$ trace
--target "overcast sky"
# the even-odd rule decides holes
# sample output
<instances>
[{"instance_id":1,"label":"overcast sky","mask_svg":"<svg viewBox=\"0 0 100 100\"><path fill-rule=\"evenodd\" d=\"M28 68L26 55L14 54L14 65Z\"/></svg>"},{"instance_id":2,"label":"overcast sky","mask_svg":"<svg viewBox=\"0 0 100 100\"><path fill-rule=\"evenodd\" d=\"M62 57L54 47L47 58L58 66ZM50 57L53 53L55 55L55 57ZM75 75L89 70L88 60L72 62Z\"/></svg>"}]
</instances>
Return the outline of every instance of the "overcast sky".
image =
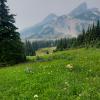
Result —
<instances>
[{"instance_id":1,"label":"overcast sky","mask_svg":"<svg viewBox=\"0 0 100 100\"><path fill-rule=\"evenodd\" d=\"M54 13L58 15L68 14L69 12L75 8L80 4L83 2L86 2L88 4L89 8L92 7L96 7L100 9L100 0L8 0L8 3L10 7L12 13L13 13L17 15L16 18L16 24L20 31L21 30L27 28L36 24L39 22L49 14L52 13Z\"/></svg>"}]
</instances>

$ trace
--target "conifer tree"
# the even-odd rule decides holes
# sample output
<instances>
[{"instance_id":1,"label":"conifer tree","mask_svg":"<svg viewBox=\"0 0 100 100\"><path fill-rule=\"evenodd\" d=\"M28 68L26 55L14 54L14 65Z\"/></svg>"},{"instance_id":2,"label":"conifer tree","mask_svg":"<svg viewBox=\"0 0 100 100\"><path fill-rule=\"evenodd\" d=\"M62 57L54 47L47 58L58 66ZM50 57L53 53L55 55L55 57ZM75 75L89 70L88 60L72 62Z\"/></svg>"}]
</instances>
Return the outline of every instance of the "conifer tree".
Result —
<instances>
[{"instance_id":1,"label":"conifer tree","mask_svg":"<svg viewBox=\"0 0 100 100\"><path fill-rule=\"evenodd\" d=\"M26 57L25 58L23 43L21 42L20 35L16 30L17 30L16 26L14 25L15 21L14 19L14 15L9 13L9 9L7 5L7 0L0 0L0 66L5 65L18 63L24 61L25 61Z\"/></svg>"},{"instance_id":2,"label":"conifer tree","mask_svg":"<svg viewBox=\"0 0 100 100\"><path fill-rule=\"evenodd\" d=\"M25 44L25 52L26 56L34 56L35 54L35 47L33 47L32 43L30 41L26 41Z\"/></svg>"},{"instance_id":3,"label":"conifer tree","mask_svg":"<svg viewBox=\"0 0 100 100\"><path fill-rule=\"evenodd\" d=\"M96 29L96 36L97 40L100 40L100 21L98 19Z\"/></svg>"}]
</instances>

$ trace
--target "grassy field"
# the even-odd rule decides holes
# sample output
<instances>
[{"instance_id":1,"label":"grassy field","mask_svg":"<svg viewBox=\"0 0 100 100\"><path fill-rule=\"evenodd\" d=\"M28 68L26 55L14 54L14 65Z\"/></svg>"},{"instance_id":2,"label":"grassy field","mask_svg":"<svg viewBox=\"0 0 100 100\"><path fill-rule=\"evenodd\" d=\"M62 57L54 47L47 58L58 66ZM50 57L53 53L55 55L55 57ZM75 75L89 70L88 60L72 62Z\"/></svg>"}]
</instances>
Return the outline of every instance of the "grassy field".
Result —
<instances>
[{"instance_id":1,"label":"grassy field","mask_svg":"<svg viewBox=\"0 0 100 100\"><path fill-rule=\"evenodd\" d=\"M28 57L29 60L30 58L29 62L22 64L17 65L10 67L1 68L0 71L0 100L100 100L100 49L77 49L75 50L71 50L59 52L53 54L37 57Z\"/></svg>"}]
</instances>

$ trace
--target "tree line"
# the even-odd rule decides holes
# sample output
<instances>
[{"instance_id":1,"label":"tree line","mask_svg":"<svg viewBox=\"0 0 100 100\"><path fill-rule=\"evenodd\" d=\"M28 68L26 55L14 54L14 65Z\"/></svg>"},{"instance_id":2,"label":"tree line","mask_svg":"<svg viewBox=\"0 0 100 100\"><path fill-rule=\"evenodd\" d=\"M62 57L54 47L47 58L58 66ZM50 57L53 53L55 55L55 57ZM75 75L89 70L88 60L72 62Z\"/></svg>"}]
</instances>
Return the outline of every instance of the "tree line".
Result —
<instances>
[{"instance_id":1,"label":"tree line","mask_svg":"<svg viewBox=\"0 0 100 100\"><path fill-rule=\"evenodd\" d=\"M41 48L51 47L55 46L55 41L50 40L48 41L42 41L44 40L39 41L35 41L31 42L27 40L26 40L24 44L25 48L25 52L26 56L35 56L37 54L34 52Z\"/></svg>"},{"instance_id":2,"label":"tree line","mask_svg":"<svg viewBox=\"0 0 100 100\"><path fill-rule=\"evenodd\" d=\"M57 46L57 50L63 50L71 48L80 48L87 47L85 48L93 47L100 48L100 21L98 20L96 24L90 25L87 30L84 30L83 28L82 34L81 34L76 38L69 38L71 39L67 38L69 39L64 38L56 41Z\"/></svg>"}]
</instances>

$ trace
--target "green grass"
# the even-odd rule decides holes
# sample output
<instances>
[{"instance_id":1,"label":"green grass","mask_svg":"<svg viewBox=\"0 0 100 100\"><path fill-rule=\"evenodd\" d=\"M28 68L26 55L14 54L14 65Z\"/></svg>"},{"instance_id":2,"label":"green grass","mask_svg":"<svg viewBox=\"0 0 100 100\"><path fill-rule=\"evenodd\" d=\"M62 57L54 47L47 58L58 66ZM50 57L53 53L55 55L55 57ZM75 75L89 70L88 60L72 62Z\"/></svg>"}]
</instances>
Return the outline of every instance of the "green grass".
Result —
<instances>
[{"instance_id":1,"label":"green grass","mask_svg":"<svg viewBox=\"0 0 100 100\"><path fill-rule=\"evenodd\" d=\"M10 67L0 69L0 100L100 100L100 49L78 49L74 50L71 50L59 52L52 54L38 57L40 58L32 57L27 57L31 60L27 63L21 64ZM68 68L67 66L68 64L72 65L72 68Z\"/></svg>"}]
</instances>

